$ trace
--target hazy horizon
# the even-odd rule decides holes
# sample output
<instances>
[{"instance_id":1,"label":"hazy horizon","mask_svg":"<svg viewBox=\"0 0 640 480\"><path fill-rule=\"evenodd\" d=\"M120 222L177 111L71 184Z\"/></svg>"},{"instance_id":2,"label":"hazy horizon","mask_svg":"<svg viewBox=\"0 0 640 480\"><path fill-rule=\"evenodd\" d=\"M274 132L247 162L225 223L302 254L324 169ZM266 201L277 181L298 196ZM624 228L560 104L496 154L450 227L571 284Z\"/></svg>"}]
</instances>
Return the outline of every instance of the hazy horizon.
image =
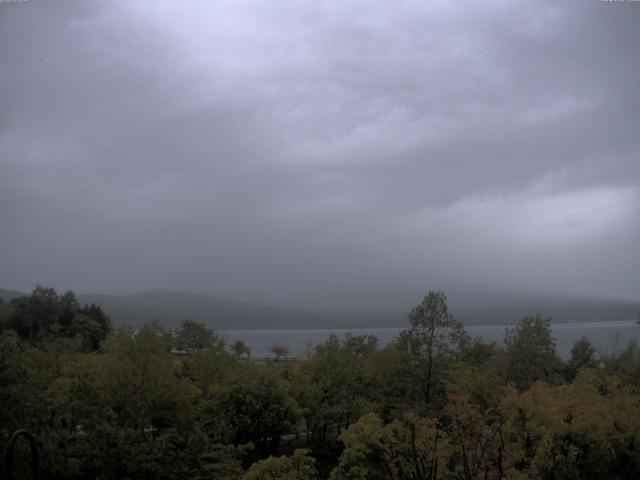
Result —
<instances>
[{"instance_id":1,"label":"hazy horizon","mask_svg":"<svg viewBox=\"0 0 640 480\"><path fill-rule=\"evenodd\" d=\"M497 1L467 4L446 2L315 2L311 3L122 1L30 2L0 2L0 250L0 288L30 291L38 284L79 293L116 294L166 290L218 296L256 304L309 309L398 310L414 305L426 291L501 290L640 301L640 29L640 10L635 3Z\"/></svg>"}]
</instances>

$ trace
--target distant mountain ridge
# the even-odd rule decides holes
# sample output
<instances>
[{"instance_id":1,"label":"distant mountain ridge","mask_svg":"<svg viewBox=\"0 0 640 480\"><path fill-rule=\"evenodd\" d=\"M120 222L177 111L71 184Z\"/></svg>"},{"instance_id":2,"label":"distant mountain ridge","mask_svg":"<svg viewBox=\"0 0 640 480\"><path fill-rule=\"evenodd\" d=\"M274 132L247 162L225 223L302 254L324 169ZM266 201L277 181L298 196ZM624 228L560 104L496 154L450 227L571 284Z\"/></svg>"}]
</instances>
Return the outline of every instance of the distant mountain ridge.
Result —
<instances>
[{"instance_id":1,"label":"distant mountain ridge","mask_svg":"<svg viewBox=\"0 0 640 480\"><path fill-rule=\"evenodd\" d=\"M404 311L346 311L342 312L314 311L259 305L218 297L170 291L156 290L147 292L127 295L77 294L80 304L93 303L100 305L111 318L115 325L127 324L137 326L149 320L157 320L168 327L176 326L185 319L190 318L207 324L216 329L258 329L281 328L299 329L320 328L369 328L402 327L408 325L407 314L411 305ZM545 316L551 316L555 322L590 321L616 321L636 319L638 307L634 302L603 299L496 291L470 292L450 292L449 297L450 311L468 325L511 324L525 316L539 313ZM28 295L22 292L0 289L0 296L7 302L10 298Z\"/></svg>"},{"instance_id":2,"label":"distant mountain ridge","mask_svg":"<svg viewBox=\"0 0 640 480\"><path fill-rule=\"evenodd\" d=\"M172 327L178 325L185 319L190 318L207 324L217 329L308 328L362 328L400 325L406 317L404 313L392 312L320 312L252 304L235 300L204 295L160 290L154 290L148 292L124 295L92 294L76 294L80 304L94 303L102 307L116 325L127 324L136 326L150 320L158 320L164 325ZM0 296L7 301L11 298L28 295L27 293L0 289Z\"/></svg>"},{"instance_id":3,"label":"distant mountain ridge","mask_svg":"<svg viewBox=\"0 0 640 480\"><path fill-rule=\"evenodd\" d=\"M1 298L6 302L13 298L20 297L28 295L28 294L23 292L12 290L10 290L0 289L0 298Z\"/></svg>"}]
</instances>

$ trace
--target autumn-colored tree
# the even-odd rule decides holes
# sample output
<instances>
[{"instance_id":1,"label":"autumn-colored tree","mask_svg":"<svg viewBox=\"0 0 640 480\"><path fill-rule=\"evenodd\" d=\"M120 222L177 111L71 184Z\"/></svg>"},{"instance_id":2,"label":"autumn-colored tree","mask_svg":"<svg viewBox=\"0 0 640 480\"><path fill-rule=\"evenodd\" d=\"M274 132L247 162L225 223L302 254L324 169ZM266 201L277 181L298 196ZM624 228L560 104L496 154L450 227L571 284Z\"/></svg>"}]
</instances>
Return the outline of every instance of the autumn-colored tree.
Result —
<instances>
[{"instance_id":1,"label":"autumn-colored tree","mask_svg":"<svg viewBox=\"0 0 640 480\"><path fill-rule=\"evenodd\" d=\"M454 477L462 480L499 479L503 478L504 472L503 458L504 454L501 438L501 425L499 421L489 425L466 397L459 395L451 395L445 412L450 421L449 430L449 449L447 463L447 467Z\"/></svg>"},{"instance_id":2,"label":"autumn-colored tree","mask_svg":"<svg viewBox=\"0 0 640 480\"><path fill-rule=\"evenodd\" d=\"M504 437L506 453L507 476L511 478L542 478L553 479L580 478L606 478L617 479L640 478L640 405L636 396L629 391L618 387L615 382L608 381L603 385L601 379L587 370L583 370L571 385L552 386L539 383L521 394L514 390L504 396L502 410L505 418Z\"/></svg>"},{"instance_id":3,"label":"autumn-colored tree","mask_svg":"<svg viewBox=\"0 0 640 480\"><path fill-rule=\"evenodd\" d=\"M275 356L276 354L276 360L280 360L282 358L286 359L290 352L289 346L285 345L287 344L278 343L271 346L270 349Z\"/></svg>"},{"instance_id":4,"label":"autumn-colored tree","mask_svg":"<svg viewBox=\"0 0 640 480\"><path fill-rule=\"evenodd\" d=\"M207 328L186 328L192 331L189 355L175 355L176 337L154 322L135 330L124 326L110 334L108 318L98 306L80 307L71 292L58 296L53 290L40 288L29 298L0 306L0 451L5 451L11 432L23 427L36 433L44 480L155 478L166 480L313 479L330 475L333 480L545 479L640 478L640 349L636 341L596 361L594 350L586 338L576 342L568 362L562 363L556 354L548 320L530 316L508 331L504 348L475 339L470 340L446 309L446 297L432 292L411 313L412 326L390 345L380 349L375 336L333 336L315 347L306 358L286 364L240 361L242 343L229 351ZM313 448L313 458L303 451L291 451L305 441ZM4 454L0 456L0 479L7 476ZM28 473L18 469L15 476L22 479Z\"/></svg>"}]
</instances>

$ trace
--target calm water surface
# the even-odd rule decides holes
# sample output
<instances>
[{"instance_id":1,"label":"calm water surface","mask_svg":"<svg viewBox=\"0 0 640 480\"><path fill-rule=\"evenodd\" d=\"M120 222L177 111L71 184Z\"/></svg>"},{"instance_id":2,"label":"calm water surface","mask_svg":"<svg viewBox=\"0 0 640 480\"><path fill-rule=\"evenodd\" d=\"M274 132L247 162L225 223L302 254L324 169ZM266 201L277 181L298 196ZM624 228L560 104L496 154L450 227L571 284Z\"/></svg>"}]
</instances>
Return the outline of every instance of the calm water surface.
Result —
<instances>
[{"instance_id":1,"label":"calm water surface","mask_svg":"<svg viewBox=\"0 0 640 480\"><path fill-rule=\"evenodd\" d=\"M296 356L304 354L310 347L325 342L332 333L341 337L348 332L357 335L371 334L377 336L381 345L385 345L392 341L402 328L373 328L371 329L280 329L258 330L224 330L218 331L225 340L229 342L241 339L251 347L252 356L256 357L271 356L270 347L275 344L286 344L290 349L291 355ZM574 343L583 336L587 337L594 345L599 352L605 353L624 346L632 339L640 340L640 326L633 321L622 321L620 322L601 322L552 324L557 350L562 357L567 358ZM507 325L497 326L478 326L466 327L470 335L482 337L486 340L502 343Z\"/></svg>"}]
</instances>

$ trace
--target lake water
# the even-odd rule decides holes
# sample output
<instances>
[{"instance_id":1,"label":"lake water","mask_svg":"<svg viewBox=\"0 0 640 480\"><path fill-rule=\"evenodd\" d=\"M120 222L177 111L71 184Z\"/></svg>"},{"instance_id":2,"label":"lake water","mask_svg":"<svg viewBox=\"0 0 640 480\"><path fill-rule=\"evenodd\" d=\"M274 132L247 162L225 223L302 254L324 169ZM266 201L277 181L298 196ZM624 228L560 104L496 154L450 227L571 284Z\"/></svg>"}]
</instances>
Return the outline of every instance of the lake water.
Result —
<instances>
[{"instance_id":1,"label":"lake water","mask_svg":"<svg viewBox=\"0 0 640 480\"><path fill-rule=\"evenodd\" d=\"M284 344L288 346L292 356L299 356L304 354L309 347L326 341L332 333L342 337L347 333L358 335L370 334L377 336L382 346L391 342L402 328L373 328L371 329L282 329L260 330L220 330L219 332L226 342L232 342L238 339L242 340L251 347L252 357L265 357L273 355L269 348L275 344ZM640 326L633 321L622 321L618 322L560 323L551 325L556 341L556 347L559 354L564 358L568 358L571 349L575 342L583 336L587 337L599 352L610 352L615 348L622 348L632 339L640 340ZM472 326L466 328L470 335L482 337L486 340L502 343L505 333L506 325Z\"/></svg>"}]
</instances>

